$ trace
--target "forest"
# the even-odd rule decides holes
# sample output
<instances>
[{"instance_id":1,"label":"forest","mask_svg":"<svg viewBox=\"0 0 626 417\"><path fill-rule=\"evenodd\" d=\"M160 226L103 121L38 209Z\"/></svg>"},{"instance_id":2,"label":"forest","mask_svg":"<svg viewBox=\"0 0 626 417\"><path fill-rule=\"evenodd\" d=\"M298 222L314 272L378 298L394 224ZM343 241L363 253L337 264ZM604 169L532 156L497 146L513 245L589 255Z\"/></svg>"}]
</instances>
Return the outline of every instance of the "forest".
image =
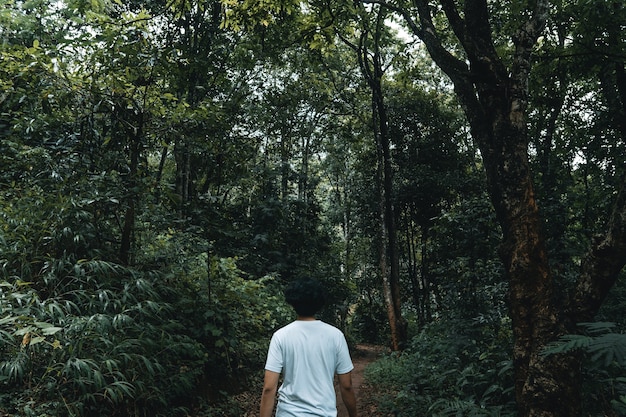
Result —
<instances>
[{"instance_id":1,"label":"forest","mask_svg":"<svg viewBox=\"0 0 626 417\"><path fill-rule=\"evenodd\" d=\"M626 4L619 0L3 0L0 9L0 416L181 417L241 417L245 411L234 399L239 392L259 392L270 335L295 318L281 293L286 284L304 276L322 281L331 298L319 318L342 329L351 347L364 343L383 347L388 352L367 368L366 379L376 387L377 408L384 416L616 417L626 414Z\"/></svg>"}]
</instances>

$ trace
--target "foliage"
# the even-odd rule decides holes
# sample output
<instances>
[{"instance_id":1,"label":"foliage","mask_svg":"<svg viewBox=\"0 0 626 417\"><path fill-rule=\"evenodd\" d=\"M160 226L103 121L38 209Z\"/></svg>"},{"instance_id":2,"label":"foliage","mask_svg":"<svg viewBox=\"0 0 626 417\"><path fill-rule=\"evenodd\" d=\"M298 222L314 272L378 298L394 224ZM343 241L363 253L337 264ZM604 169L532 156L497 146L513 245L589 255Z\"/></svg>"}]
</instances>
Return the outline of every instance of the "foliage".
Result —
<instances>
[{"instance_id":1,"label":"foliage","mask_svg":"<svg viewBox=\"0 0 626 417\"><path fill-rule=\"evenodd\" d=\"M389 330L377 267L376 147L372 137L371 101L353 54L334 35L355 39L357 13L362 19L370 9L353 4L234 1L5 1L0 14L0 415L185 415L192 407L207 415L240 415L226 395L257 384L271 332L292 318L279 293L284 283L302 276L318 277L327 285L332 301L321 317L347 331L349 340L388 344ZM501 236L486 194L483 168L446 79L411 39L393 37L385 28L380 57L388 64L382 84L390 119L396 216L399 232L403 309L416 336L406 353L388 357L372 368L370 378L384 388L383 403L401 415L508 415L512 411L506 290L497 248ZM585 246L604 225L624 166L623 114L617 88L624 61L622 28L625 8L618 2L581 0L556 3L547 32L539 44L529 84L530 157L558 290L575 280ZM587 404L601 397L624 415L623 334L596 324L552 347L553 352L578 349L587 353ZM508 33L530 12L519 4L488 2L496 46L502 57L511 49ZM606 300L599 320L616 321L623 317L624 279ZM446 33L445 10L434 8L434 25Z\"/></svg>"},{"instance_id":2,"label":"foliage","mask_svg":"<svg viewBox=\"0 0 626 417\"><path fill-rule=\"evenodd\" d=\"M46 273L65 277L62 292L43 299L32 283L14 277L1 283L0 301L3 317L0 321L0 334L3 360L0 364L0 395L3 413L20 415L102 415L147 413L151 415L184 415L202 395L213 396L221 389L234 389L233 380L241 387L252 370L261 369L271 331L288 320L291 311L273 295L267 280L258 282L241 278L232 260L213 260L215 278L213 298L206 291L206 282L191 274L180 281L172 282L172 276L134 271L108 262L80 260L76 265L60 260Z\"/></svg>"},{"instance_id":3,"label":"foliage","mask_svg":"<svg viewBox=\"0 0 626 417\"><path fill-rule=\"evenodd\" d=\"M512 374L512 366L507 354L511 341L505 322L477 320L470 322L466 321L434 323L427 326L413 339L409 348L401 354L393 354L372 364L366 371L366 378L369 383L376 386L380 394L379 399L384 411L400 416L430 415L443 416L471 415L476 416L515 416Z\"/></svg>"},{"instance_id":4,"label":"foliage","mask_svg":"<svg viewBox=\"0 0 626 417\"><path fill-rule=\"evenodd\" d=\"M273 331L289 322L293 313L280 296L279 288L274 279L268 277L258 280L246 279L236 265L234 259L211 258L208 280L195 274L207 274L201 267L207 263L203 257L197 265L188 265L191 269L189 277L191 287L199 296L186 298L183 310L192 322L194 339L202 342L206 351L211 353L204 365L208 383L219 389L231 391L247 387L246 378L254 375L263 368L270 337Z\"/></svg>"},{"instance_id":5,"label":"foliage","mask_svg":"<svg viewBox=\"0 0 626 417\"><path fill-rule=\"evenodd\" d=\"M459 317L470 319L483 314L496 314L502 317L506 316L505 296L506 290L501 262L496 250L501 231L495 221L493 209L483 196L468 194L467 199L462 200L443 211L441 215L434 219L431 235L432 243L429 249L432 274L431 280L439 287L437 302L441 305L438 311L440 315L448 317Z\"/></svg>"},{"instance_id":6,"label":"foliage","mask_svg":"<svg viewBox=\"0 0 626 417\"><path fill-rule=\"evenodd\" d=\"M290 312L277 298L278 289L268 281L245 280L233 260L212 258L210 272L213 281L211 297L207 289L207 257L203 254L197 255L198 241L193 235L173 229L156 231L163 218L146 219L137 238L148 243L135 250L136 266L130 267L97 258L117 258L110 242L116 233L106 225L110 217L101 215L119 204L112 195L114 182L105 176L84 178L74 184L72 196L64 195L65 183L52 176L30 175L28 170L10 187L3 187L0 220L1 265L0 320L1 353L0 374L0 410L8 415L158 415L184 415L204 398L215 401L221 388L242 388L261 367L269 335ZM54 160L47 149L16 146L8 165L14 167L22 163L56 170Z\"/></svg>"},{"instance_id":7,"label":"foliage","mask_svg":"<svg viewBox=\"0 0 626 417\"><path fill-rule=\"evenodd\" d=\"M0 300L2 310L3 360L0 366L2 402L5 413L24 415L106 415L123 410L126 415L133 415L142 410L150 410L155 415L162 415L159 410L166 405L172 406L172 415L181 415L183 409L177 409L177 402L190 403L195 384L201 372L204 355L202 346L191 338L176 317L176 308L166 301L171 290L163 286L159 274L142 274L104 261L84 260L74 263L62 259L52 263L47 273L57 275L64 283L62 292L43 298L32 283L13 276L3 282Z\"/></svg>"},{"instance_id":8,"label":"foliage","mask_svg":"<svg viewBox=\"0 0 626 417\"><path fill-rule=\"evenodd\" d=\"M358 303L351 316L350 321L349 334L361 342L377 344L385 346L389 345L389 326L386 308L382 301L380 294L375 293Z\"/></svg>"},{"instance_id":9,"label":"foliage","mask_svg":"<svg viewBox=\"0 0 626 417\"><path fill-rule=\"evenodd\" d=\"M593 322L591 323L579 323L580 334L571 334L563 336L557 341L546 347L543 355L555 355L574 351L582 352L585 357L583 378L585 398L584 396L586 412L592 414L603 412L608 408L612 408L619 415L623 415L626 411L626 336L613 322Z\"/></svg>"}]
</instances>

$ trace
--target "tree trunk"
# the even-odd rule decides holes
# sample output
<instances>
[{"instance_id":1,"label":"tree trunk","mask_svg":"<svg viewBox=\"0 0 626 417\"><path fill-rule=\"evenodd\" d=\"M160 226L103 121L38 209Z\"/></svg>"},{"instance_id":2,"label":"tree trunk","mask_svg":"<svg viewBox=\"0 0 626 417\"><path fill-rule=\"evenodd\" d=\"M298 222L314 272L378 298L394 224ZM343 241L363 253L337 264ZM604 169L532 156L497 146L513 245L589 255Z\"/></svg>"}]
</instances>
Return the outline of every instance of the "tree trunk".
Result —
<instances>
[{"instance_id":1,"label":"tree trunk","mask_svg":"<svg viewBox=\"0 0 626 417\"><path fill-rule=\"evenodd\" d=\"M384 297L387 308L392 340L392 348L399 351L405 344L407 340L407 322L402 318L399 276L399 260L395 211L393 203L393 173L388 122L382 86L382 79L384 72L381 60L379 43L381 36L380 32L385 23L386 11L379 9L374 23L375 27L373 39L373 52L366 45L370 35L369 22L364 21L358 46L343 38L345 44L355 51L362 72L371 89L372 97L372 110L373 128L377 150L378 161L377 180L379 196L379 216L380 226L379 258Z\"/></svg>"},{"instance_id":2,"label":"tree trunk","mask_svg":"<svg viewBox=\"0 0 626 417\"><path fill-rule=\"evenodd\" d=\"M291 147L288 142L290 135L290 133L287 128L283 128L285 129L281 129L280 149L281 173L281 198L283 201L287 201L289 185L289 181L291 170L290 165L291 151Z\"/></svg>"},{"instance_id":3,"label":"tree trunk","mask_svg":"<svg viewBox=\"0 0 626 417\"><path fill-rule=\"evenodd\" d=\"M407 325L402 316L399 277L399 260L395 211L393 201L393 172L388 121L382 86L383 69L379 49L380 28L383 23L384 13L380 12L377 18L375 35L373 56L368 60L369 52L362 41L361 45L361 66L372 91L372 111L376 141L379 155L380 177L382 213L381 221L386 233L386 253L382 254L386 257L389 263L387 273L381 270L392 336L392 346L395 351L403 348L407 340ZM365 40L366 36L362 36L361 41Z\"/></svg>"},{"instance_id":4,"label":"tree trunk","mask_svg":"<svg viewBox=\"0 0 626 417\"><path fill-rule=\"evenodd\" d=\"M413 221L407 220L407 224L405 233L406 237L407 271L408 276L411 283L411 292L413 303L417 312L417 320L420 327L424 324L424 317L423 308L421 300L421 295L418 271L418 259L417 238ZM407 207L407 211L411 211ZM406 217L410 217L409 213Z\"/></svg>"},{"instance_id":5,"label":"tree trunk","mask_svg":"<svg viewBox=\"0 0 626 417\"><path fill-rule=\"evenodd\" d=\"M176 141L174 149L174 156L176 163L176 193L179 198L179 215L182 217L186 209L185 208L190 199L192 185L191 174L191 156L188 145L183 137Z\"/></svg>"},{"instance_id":6,"label":"tree trunk","mask_svg":"<svg viewBox=\"0 0 626 417\"><path fill-rule=\"evenodd\" d=\"M120 260L122 264L129 265L133 262L131 256L134 238L136 211L135 213L136 204L139 194L138 188L139 184L139 163L141 155L142 147L141 143L143 131L143 115L140 111L134 120L132 120L134 115L129 116L130 126L134 127L132 130L127 128L122 129L126 134L129 140L130 161L126 184L126 211L124 217L124 222L122 228L120 250Z\"/></svg>"},{"instance_id":7,"label":"tree trunk","mask_svg":"<svg viewBox=\"0 0 626 417\"><path fill-rule=\"evenodd\" d=\"M161 184L162 176L167 158L169 149L169 145L166 144L163 148L155 179L155 199L157 204L161 203L160 202L161 196Z\"/></svg>"}]
</instances>

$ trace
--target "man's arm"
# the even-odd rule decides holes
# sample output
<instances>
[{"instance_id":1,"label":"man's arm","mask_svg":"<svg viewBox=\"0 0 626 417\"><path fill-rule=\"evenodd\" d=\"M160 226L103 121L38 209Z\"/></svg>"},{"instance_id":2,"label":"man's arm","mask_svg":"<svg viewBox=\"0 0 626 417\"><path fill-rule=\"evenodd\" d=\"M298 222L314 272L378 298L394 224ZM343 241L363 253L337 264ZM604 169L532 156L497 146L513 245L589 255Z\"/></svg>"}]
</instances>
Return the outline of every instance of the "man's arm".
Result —
<instances>
[{"instance_id":1,"label":"man's arm","mask_svg":"<svg viewBox=\"0 0 626 417\"><path fill-rule=\"evenodd\" d=\"M274 408L277 389L280 374L272 371L266 370L265 372L263 389L260 406L260 417L271 417Z\"/></svg>"},{"instance_id":2,"label":"man's arm","mask_svg":"<svg viewBox=\"0 0 626 417\"><path fill-rule=\"evenodd\" d=\"M349 417L357 417L357 409L356 398L354 390L352 384L351 372L346 373L338 375L339 382L342 399L348 411Z\"/></svg>"}]
</instances>

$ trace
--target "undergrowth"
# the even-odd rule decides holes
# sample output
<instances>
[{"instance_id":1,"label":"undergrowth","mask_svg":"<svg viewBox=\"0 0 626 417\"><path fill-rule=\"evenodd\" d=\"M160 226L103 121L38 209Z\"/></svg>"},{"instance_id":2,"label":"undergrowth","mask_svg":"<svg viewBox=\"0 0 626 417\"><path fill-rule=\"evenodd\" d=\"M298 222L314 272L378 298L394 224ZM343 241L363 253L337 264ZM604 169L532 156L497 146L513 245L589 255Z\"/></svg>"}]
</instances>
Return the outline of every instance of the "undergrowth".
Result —
<instances>
[{"instance_id":1,"label":"undergrowth","mask_svg":"<svg viewBox=\"0 0 626 417\"><path fill-rule=\"evenodd\" d=\"M249 280L242 277L233 259L211 259L213 294L209 293L206 280L198 278L192 264L184 277L154 272L143 272L108 262L94 260L68 261L51 262L42 269L45 285L8 276L0 284L0 415L20 417L109 416L187 416L191 414L206 416L238 417L238 410L226 400L235 388L247 386L250 370L261 369L271 331L288 311L270 292L271 279Z\"/></svg>"},{"instance_id":2,"label":"undergrowth","mask_svg":"<svg viewBox=\"0 0 626 417\"><path fill-rule=\"evenodd\" d=\"M479 416L512 417L516 415L512 364L509 358L509 338L503 326L494 326L484 321L461 322L429 325L413 338L410 347L402 353L389 355L366 368L366 378L369 384L376 387L376 399L383 414L400 417L429 416L436 417ZM580 333L567 335L545 348L544 355L550 355L579 351L582 355L582 393L583 413L588 416L611 415L626 415L626 337L614 322L580 323Z\"/></svg>"},{"instance_id":3,"label":"undergrowth","mask_svg":"<svg viewBox=\"0 0 626 417\"><path fill-rule=\"evenodd\" d=\"M377 387L379 406L383 412L400 417L429 416L515 416L515 411L511 361L507 357L509 338L506 332L492 333L490 338L485 335L495 329L477 321L451 324L431 324L413 338L410 347L400 354L392 354L371 365L366 369L366 378L370 384Z\"/></svg>"}]
</instances>

